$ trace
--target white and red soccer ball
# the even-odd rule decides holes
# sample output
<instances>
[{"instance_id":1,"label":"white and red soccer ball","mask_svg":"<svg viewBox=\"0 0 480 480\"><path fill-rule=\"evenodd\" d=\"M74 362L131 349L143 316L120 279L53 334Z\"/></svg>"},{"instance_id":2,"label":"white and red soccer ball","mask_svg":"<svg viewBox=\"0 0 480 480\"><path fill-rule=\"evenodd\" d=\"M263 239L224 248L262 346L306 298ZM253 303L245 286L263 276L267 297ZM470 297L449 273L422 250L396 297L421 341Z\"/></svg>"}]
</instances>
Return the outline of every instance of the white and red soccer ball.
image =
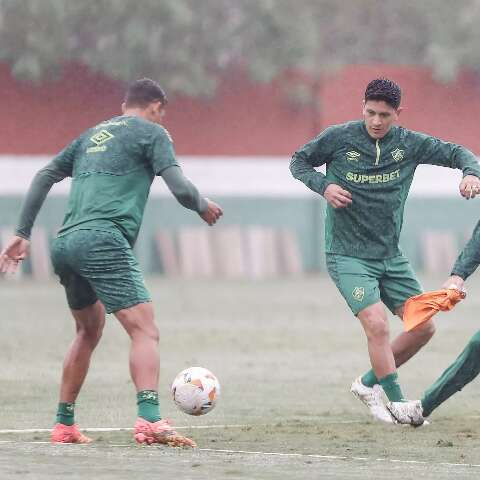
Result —
<instances>
[{"instance_id":1,"label":"white and red soccer ball","mask_svg":"<svg viewBox=\"0 0 480 480\"><path fill-rule=\"evenodd\" d=\"M175 378L172 384L171 389L174 402L180 410L187 414L197 416L206 414L214 408L220 395L220 385L218 380L214 374L205 368L201 367L190 367L180 372Z\"/></svg>"}]
</instances>

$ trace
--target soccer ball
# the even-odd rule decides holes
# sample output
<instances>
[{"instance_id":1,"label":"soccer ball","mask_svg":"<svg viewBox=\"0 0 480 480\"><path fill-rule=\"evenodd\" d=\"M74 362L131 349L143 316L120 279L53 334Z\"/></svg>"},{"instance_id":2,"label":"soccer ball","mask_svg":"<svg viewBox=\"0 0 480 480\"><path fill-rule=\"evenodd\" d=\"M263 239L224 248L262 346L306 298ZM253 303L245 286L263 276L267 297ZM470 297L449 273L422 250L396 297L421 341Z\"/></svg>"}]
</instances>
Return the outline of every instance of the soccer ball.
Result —
<instances>
[{"instance_id":1,"label":"soccer ball","mask_svg":"<svg viewBox=\"0 0 480 480\"><path fill-rule=\"evenodd\" d=\"M220 393L220 385L216 376L206 369L202 367L190 367L180 372L175 378L172 384L171 389L174 402L180 410L187 414L197 416L206 414L214 408L219 397Z\"/></svg>"}]
</instances>

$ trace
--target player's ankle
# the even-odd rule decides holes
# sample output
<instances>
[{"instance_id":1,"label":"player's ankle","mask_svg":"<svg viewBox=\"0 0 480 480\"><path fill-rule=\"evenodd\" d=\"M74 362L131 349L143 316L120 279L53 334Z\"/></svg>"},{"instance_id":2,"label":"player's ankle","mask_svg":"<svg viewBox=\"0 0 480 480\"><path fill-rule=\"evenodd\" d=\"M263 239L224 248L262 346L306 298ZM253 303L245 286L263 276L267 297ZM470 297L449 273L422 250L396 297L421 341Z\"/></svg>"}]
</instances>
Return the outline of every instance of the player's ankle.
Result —
<instances>
[{"instance_id":1,"label":"player's ankle","mask_svg":"<svg viewBox=\"0 0 480 480\"><path fill-rule=\"evenodd\" d=\"M58 406L56 418L56 423L62 424L66 426L71 426L75 424L74 416L74 412L75 404L67 402L59 402Z\"/></svg>"},{"instance_id":2,"label":"player's ankle","mask_svg":"<svg viewBox=\"0 0 480 480\"><path fill-rule=\"evenodd\" d=\"M159 407L158 396L157 391L151 390L144 390L137 393L138 417L152 423L159 421L161 419Z\"/></svg>"},{"instance_id":3,"label":"player's ankle","mask_svg":"<svg viewBox=\"0 0 480 480\"><path fill-rule=\"evenodd\" d=\"M399 402L406 401L398 381L398 373L394 372L380 379L379 378L379 383L382 387L389 401L394 402Z\"/></svg>"},{"instance_id":4,"label":"player's ankle","mask_svg":"<svg viewBox=\"0 0 480 480\"><path fill-rule=\"evenodd\" d=\"M361 383L365 386L371 388L376 384L380 383L379 382L373 371L374 370L370 370L361 377Z\"/></svg>"}]
</instances>

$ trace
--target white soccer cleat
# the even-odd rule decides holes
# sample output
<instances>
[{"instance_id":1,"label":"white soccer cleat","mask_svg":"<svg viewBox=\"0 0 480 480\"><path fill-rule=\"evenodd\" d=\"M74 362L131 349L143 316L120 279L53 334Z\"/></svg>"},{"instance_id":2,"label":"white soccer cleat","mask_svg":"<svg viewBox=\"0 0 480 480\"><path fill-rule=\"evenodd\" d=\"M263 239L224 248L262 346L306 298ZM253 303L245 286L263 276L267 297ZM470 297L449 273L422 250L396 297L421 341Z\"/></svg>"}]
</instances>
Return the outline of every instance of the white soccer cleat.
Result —
<instances>
[{"instance_id":1,"label":"white soccer cleat","mask_svg":"<svg viewBox=\"0 0 480 480\"><path fill-rule=\"evenodd\" d=\"M415 426L419 426L423 425L425 421L423 417L423 409L420 400L413 400L415 401L397 402L388 402L387 407L392 416L398 423L402 424L406 424Z\"/></svg>"},{"instance_id":2,"label":"white soccer cleat","mask_svg":"<svg viewBox=\"0 0 480 480\"><path fill-rule=\"evenodd\" d=\"M372 387L365 386L361 381L361 377L358 377L352 384L350 392L369 408L371 414L376 420L391 424L396 423L386 406L383 400L383 390L381 386L377 384Z\"/></svg>"}]
</instances>

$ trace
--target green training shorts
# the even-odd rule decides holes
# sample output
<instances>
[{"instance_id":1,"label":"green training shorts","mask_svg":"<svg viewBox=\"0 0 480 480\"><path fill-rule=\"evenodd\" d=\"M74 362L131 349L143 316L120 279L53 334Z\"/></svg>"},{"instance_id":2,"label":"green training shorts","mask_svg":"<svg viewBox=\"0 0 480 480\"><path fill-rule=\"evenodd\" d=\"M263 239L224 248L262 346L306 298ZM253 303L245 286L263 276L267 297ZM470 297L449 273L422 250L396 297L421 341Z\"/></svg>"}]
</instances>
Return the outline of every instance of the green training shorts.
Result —
<instances>
[{"instance_id":1,"label":"green training shorts","mask_svg":"<svg viewBox=\"0 0 480 480\"><path fill-rule=\"evenodd\" d=\"M51 253L52 262L56 273L65 289L68 303L71 309L78 310L93 304L99 299L105 307L108 314L141 303L150 302L151 298L145 286L141 271L130 246L124 237L119 233L112 231L88 230L76 230L58 237L53 241Z\"/></svg>"},{"instance_id":2,"label":"green training shorts","mask_svg":"<svg viewBox=\"0 0 480 480\"><path fill-rule=\"evenodd\" d=\"M355 316L362 310L369 306L381 301L394 313L397 308L402 306L409 297L422 293L422 288L418 281L414 272L406 258L402 255L383 260L371 259L364 259L334 254L326 254L326 261L329 274Z\"/></svg>"}]
</instances>

